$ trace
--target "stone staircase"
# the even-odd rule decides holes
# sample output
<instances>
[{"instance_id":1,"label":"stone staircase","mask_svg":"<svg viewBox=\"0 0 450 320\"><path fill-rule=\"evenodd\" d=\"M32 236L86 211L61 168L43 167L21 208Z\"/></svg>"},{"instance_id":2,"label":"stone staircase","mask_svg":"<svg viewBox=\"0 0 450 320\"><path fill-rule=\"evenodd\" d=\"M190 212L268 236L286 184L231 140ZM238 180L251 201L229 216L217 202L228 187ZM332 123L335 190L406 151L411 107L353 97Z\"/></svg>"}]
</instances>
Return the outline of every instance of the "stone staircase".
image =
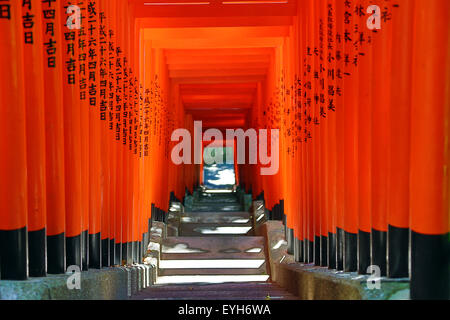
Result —
<instances>
[{"instance_id":1,"label":"stone staircase","mask_svg":"<svg viewBox=\"0 0 450 320\"><path fill-rule=\"evenodd\" d=\"M136 299L264 299L294 299L296 298L274 284L269 283L269 272L267 268L265 241L263 237L254 236L253 227L253 219L250 213L242 211L243 206L234 192L226 194L203 194L192 202L192 212L185 212L180 216L178 228L178 235L166 237L162 242L158 273L156 284L133 298Z\"/></svg>"}]
</instances>

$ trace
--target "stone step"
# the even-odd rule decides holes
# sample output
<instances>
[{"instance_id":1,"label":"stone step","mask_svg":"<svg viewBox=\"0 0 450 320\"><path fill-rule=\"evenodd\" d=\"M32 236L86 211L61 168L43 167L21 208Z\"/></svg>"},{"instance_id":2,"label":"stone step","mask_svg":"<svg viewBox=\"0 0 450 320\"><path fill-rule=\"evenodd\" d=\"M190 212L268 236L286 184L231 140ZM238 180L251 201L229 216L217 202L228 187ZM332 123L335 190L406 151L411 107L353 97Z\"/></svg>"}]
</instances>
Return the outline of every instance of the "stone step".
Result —
<instances>
[{"instance_id":1,"label":"stone step","mask_svg":"<svg viewBox=\"0 0 450 320\"><path fill-rule=\"evenodd\" d=\"M166 269L160 268L159 272L158 277L169 276L179 276L184 275L182 276L190 275L188 276L205 275L213 275L217 276L222 275L267 275L266 264L265 266L265 262L260 268L248 268L244 269L236 268L201 268L179 269Z\"/></svg>"},{"instance_id":2,"label":"stone step","mask_svg":"<svg viewBox=\"0 0 450 320\"><path fill-rule=\"evenodd\" d=\"M238 236L251 235L253 230L251 222L244 224L222 223L195 223L181 224L179 236L201 236L205 237L218 236Z\"/></svg>"},{"instance_id":3,"label":"stone step","mask_svg":"<svg viewBox=\"0 0 450 320\"><path fill-rule=\"evenodd\" d=\"M264 237L253 237L249 236L243 237L168 237L163 241L161 259L166 260L184 260L207 259L265 259Z\"/></svg>"},{"instance_id":4,"label":"stone step","mask_svg":"<svg viewBox=\"0 0 450 320\"><path fill-rule=\"evenodd\" d=\"M251 223L250 218L250 213L246 212L207 212L193 212L181 215L181 223L225 223L246 224Z\"/></svg>"},{"instance_id":5,"label":"stone step","mask_svg":"<svg viewBox=\"0 0 450 320\"><path fill-rule=\"evenodd\" d=\"M243 210L243 206L239 204L230 204L224 203L216 204L213 206L210 204L198 204L198 203L192 205L192 212L206 212L215 211L219 212L221 211L230 212L239 211Z\"/></svg>"},{"instance_id":6,"label":"stone step","mask_svg":"<svg viewBox=\"0 0 450 320\"><path fill-rule=\"evenodd\" d=\"M258 282L265 282L269 279L269 275L176 275L172 276L160 276L156 278L156 284L166 285L177 284L192 284L199 285L197 284L232 283Z\"/></svg>"},{"instance_id":7,"label":"stone step","mask_svg":"<svg viewBox=\"0 0 450 320\"><path fill-rule=\"evenodd\" d=\"M156 285L145 290L133 298L137 300L151 300L155 299L172 300L224 300L230 299L231 300L295 300L299 299L275 284L264 282L250 282L248 283L236 283L184 285Z\"/></svg>"}]
</instances>

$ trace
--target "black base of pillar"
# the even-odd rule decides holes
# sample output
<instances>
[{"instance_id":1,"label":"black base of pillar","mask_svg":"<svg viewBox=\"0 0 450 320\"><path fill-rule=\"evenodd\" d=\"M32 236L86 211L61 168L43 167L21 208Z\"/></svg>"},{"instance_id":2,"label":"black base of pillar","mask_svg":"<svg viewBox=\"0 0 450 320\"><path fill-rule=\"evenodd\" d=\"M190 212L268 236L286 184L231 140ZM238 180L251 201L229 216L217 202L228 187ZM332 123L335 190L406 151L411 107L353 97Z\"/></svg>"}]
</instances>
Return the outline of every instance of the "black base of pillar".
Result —
<instances>
[{"instance_id":1,"label":"black base of pillar","mask_svg":"<svg viewBox=\"0 0 450 320\"><path fill-rule=\"evenodd\" d=\"M305 240L306 258L306 263L314 263L314 242L308 239Z\"/></svg>"},{"instance_id":2,"label":"black base of pillar","mask_svg":"<svg viewBox=\"0 0 450 320\"><path fill-rule=\"evenodd\" d=\"M287 253L291 255L295 254L294 253L294 230L287 227L286 226L286 231L287 249Z\"/></svg>"},{"instance_id":3,"label":"black base of pillar","mask_svg":"<svg viewBox=\"0 0 450 320\"><path fill-rule=\"evenodd\" d=\"M134 241L135 242L131 242L131 254L132 252L131 259L132 263L137 263L138 255L138 247L139 247L138 243Z\"/></svg>"},{"instance_id":4,"label":"black base of pillar","mask_svg":"<svg viewBox=\"0 0 450 320\"><path fill-rule=\"evenodd\" d=\"M138 241L137 240L134 244L135 247L134 252L134 262L137 263L141 263L140 258L140 242Z\"/></svg>"},{"instance_id":5,"label":"black base of pillar","mask_svg":"<svg viewBox=\"0 0 450 320\"><path fill-rule=\"evenodd\" d=\"M92 268L97 269L101 269L101 258L102 254L101 243L101 235L102 234L99 233L95 234L89 234L89 267Z\"/></svg>"},{"instance_id":6,"label":"black base of pillar","mask_svg":"<svg viewBox=\"0 0 450 320\"><path fill-rule=\"evenodd\" d=\"M322 234L321 239L321 266L323 267L327 267L328 265L328 241L327 236L323 236Z\"/></svg>"},{"instance_id":7,"label":"black base of pillar","mask_svg":"<svg viewBox=\"0 0 450 320\"><path fill-rule=\"evenodd\" d=\"M358 273L361 274L367 274L367 270L370 265L371 265L370 246L370 233L368 232L363 231L359 230L358 233Z\"/></svg>"},{"instance_id":8,"label":"black base of pillar","mask_svg":"<svg viewBox=\"0 0 450 320\"><path fill-rule=\"evenodd\" d=\"M62 233L58 235L47 236L47 274L64 274L66 270L65 235L66 234Z\"/></svg>"},{"instance_id":9,"label":"black base of pillar","mask_svg":"<svg viewBox=\"0 0 450 320\"><path fill-rule=\"evenodd\" d=\"M439 235L427 235L411 231L411 286L410 284L411 299L418 300L450 300L450 233Z\"/></svg>"},{"instance_id":10,"label":"black base of pillar","mask_svg":"<svg viewBox=\"0 0 450 320\"><path fill-rule=\"evenodd\" d=\"M118 266L122 265L122 247L121 243L114 243L115 250L114 261L114 265Z\"/></svg>"},{"instance_id":11,"label":"black base of pillar","mask_svg":"<svg viewBox=\"0 0 450 320\"><path fill-rule=\"evenodd\" d=\"M73 266L77 266L81 269L82 265L81 264L81 233L80 235L73 237L66 237L66 261L67 267Z\"/></svg>"},{"instance_id":12,"label":"black base of pillar","mask_svg":"<svg viewBox=\"0 0 450 320\"><path fill-rule=\"evenodd\" d=\"M122 243L121 246L121 251L122 255L121 260L121 264L124 265L128 264L128 244L126 243Z\"/></svg>"},{"instance_id":13,"label":"black base of pillar","mask_svg":"<svg viewBox=\"0 0 450 320\"><path fill-rule=\"evenodd\" d=\"M143 243L144 242L140 241L138 243L138 262L139 264L143 263L143 250L142 252L143 247Z\"/></svg>"},{"instance_id":14,"label":"black base of pillar","mask_svg":"<svg viewBox=\"0 0 450 320\"><path fill-rule=\"evenodd\" d=\"M142 250L141 249L142 255L143 255L147 254L146 253L149 241L149 233L144 233L143 235Z\"/></svg>"},{"instance_id":15,"label":"black base of pillar","mask_svg":"<svg viewBox=\"0 0 450 320\"><path fill-rule=\"evenodd\" d=\"M110 239L106 238L101 240L101 245L102 257L101 259L102 263L102 267L110 267L110 255L109 257L110 251Z\"/></svg>"},{"instance_id":16,"label":"black base of pillar","mask_svg":"<svg viewBox=\"0 0 450 320\"><path fill-rule=\"evenodd\" d=\"M339 228L337 228L337 232L336 236L337 236L336 242L337 264L337 270L341 271L344 270L344 230Z\"/></svg>"},{"instance_id":17,"label":"black base of pillar","mask_svg":"<svg viewBox=\"0 0 450 320\"><path fill-rule=\"evenodd\" d=\"M329 232L328 235L328 263L329 269L336 269L336 234L334 233Z\"/></svg>"},{"instance_id":18,"label":"black base of pillar","mask_svg":"<svg viewBox=\"0 0 450 320\"><path fill-rule=\"evenodd\" d=\"M386 276L387 274L387 232L383 231L379 231L372 228L371 243L371 249L372 247L371 258L372 256L371 264L379 267L381 272L381 276Z\"/></svg>"},{"instance_id":19,"label":"black base of pillar","mask_svg":"<svg viewBox=\"0 0 450 320\"><path fill-rule=\"evenodd\" d=\"M109 260L110 266L113 266L115 263L115 241L114 239L110 239L109 242L109 251L110 249L109 258L110 256Z\"/></svg>"},{"instance_id":20,"label":"black base of pillar","mask_svg":"<svg viewBox=\"0 0 450 320\"><path fill-rule=\"evenodd\" d=\"M409 236L410 232L408 228L399 228L389 225L388 228L388 258L387 273L389 278L404 278L409 277Z\"/></svg>"},{"instance_id":21,"label":"black base of pillar","mask_svg":"<svg viewBox=\"0 0 450 320\"><path fill-rule=\"evenodd\" d=\"M320 240L320 236L318 236L316 235L314 239L314 262L315 266L320 266L321 264L320 260L321 254Z\"/></svg>"},{"instance_id":22,"label":"black base of pillar","mask_svg":"<svg viewBox=\"0 0 450 320\"><path fill-rule=\"evenodd\" d=\"M294 240L294 258L296 262L304 262L304 251L303 253L304 244L302 240L298 240L296 237Z\"/></svg>"},{"instance_id":23,"label":"black base of pillar","mask_svg":"<svg viewBox=\"0 0 450 320\"><path fill-rule=\"evenodd\" d=\"M132 243L123 243L122 246L122 263L125 264L129 265L133 263L132 260Z\"/></svg>"},{"instance_id":24,"label":"black base of pillar","mask_svg":"<svg viewBox=\"0 0 450 320\"><path fill-rule=\"evenodd\" d=\"M0 272L2 280L26 280L28 277L28 242L27 240L28 236L27 227L15 230L0 230Z\"/></svg>"},{"instance_id":25,"label":"black base of pillar","mask_svg":"<svg viewBox=\"0 0 450 320\"><path fill-rule=\"evenodd\" d=\"M82 232L81 237L82 249L81 247L82 253L82 269L83 271L87 271L89 268L89 237L88 230Z\"/></svg>"},{"instance_id":26,"label":"black base of pillar","mask_svg":"<svg viewBox=\"0 0 450 320\"><path fill-rule=\"evenodd\" d=\"M344 236L344 271L347 272L353 272L357 271L358 264L357 261L357 234L344 231Z\"/></svg>"},{"instance_id":27,"label":"black base of pillar","mask_svg":"<svg viewBox=\"0 0 450 320\"><path fill-rule=\"evenodd\" d=\"M46 275L46 232L45 228L40 230L28 232L29 261L29 277L45 277Z\"/></svg>"}]
</instances>

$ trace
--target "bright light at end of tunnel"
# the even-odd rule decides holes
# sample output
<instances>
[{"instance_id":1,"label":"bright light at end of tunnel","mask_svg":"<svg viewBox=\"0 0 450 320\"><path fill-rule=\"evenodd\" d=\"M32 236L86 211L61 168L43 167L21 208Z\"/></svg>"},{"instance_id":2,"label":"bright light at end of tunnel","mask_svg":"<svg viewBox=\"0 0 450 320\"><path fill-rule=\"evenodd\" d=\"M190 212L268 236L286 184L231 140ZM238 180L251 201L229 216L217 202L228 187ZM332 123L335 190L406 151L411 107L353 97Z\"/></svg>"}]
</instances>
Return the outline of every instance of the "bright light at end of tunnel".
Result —
<instances>
[{"instance_id":1,"label":"bright light at end of tunnel","mask_svg":"<svg viewBox=\"0 0 450 320\"><path fill-rule=\"evenodd\" d=\"M156 284L179 284L202 283L208 283L215 284L219 283L244 282L265 282L269 279L269 275L214 275L210 276L206 275L198 275L194 276L164 276L156 278Z\"/></svg>"},{"instance_id":2,"label":"bright light at end of tunnel","mask_svg":"<svg viewBox=\"0 0 450 320\"><path fill-rule=\"evenodd\" d=\"M217 227L215 228L197 228L193 230L197 232L198 232L202 234L247 234L250 230L253 227Z\"/></svg>"},{"instance_id":3,"label":"bright light at end of tunnel","mask_svg":"<svg viewBox=\"0 0 450 320\"><path fill-rule=\"evenodd\" d=\"M213 259L211 260L160 260L160 265L158 266L162 269L184 269L188 268L193 269L220 269L224 268L231 269L258 269L264 264L265 260L261 259Z\"/></svg>"}]
</instances>

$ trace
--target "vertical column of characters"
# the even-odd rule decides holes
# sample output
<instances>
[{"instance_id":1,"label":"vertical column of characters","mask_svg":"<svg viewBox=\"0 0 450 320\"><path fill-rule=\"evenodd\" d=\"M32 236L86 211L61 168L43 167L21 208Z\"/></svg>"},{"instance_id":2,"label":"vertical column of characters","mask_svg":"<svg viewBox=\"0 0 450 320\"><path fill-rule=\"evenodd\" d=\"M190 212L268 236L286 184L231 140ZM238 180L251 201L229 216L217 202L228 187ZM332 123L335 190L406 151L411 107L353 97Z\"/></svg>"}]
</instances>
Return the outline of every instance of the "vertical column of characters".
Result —
<instances>
[{"instance_id":1,"label":"vertical column of characters","mask_svg":"<svg viewBox=\"0 0 450 320\"><path fill-rule=\"evenodd\" d=\"M61 26L63 29L63 40L62 44L63 62L63 90L65 155L66 213L66 257L68 266L79 266L81 269L81 237L82 217L81 196L82 192L81 183L81 118L79 94L79 86L77 86L77 72L78 48L77 44L78 38L78 31L81 21L81 12L75 1L67 0L63 0L60 4L61 17L70 17L65 21L61 21Z\"/></svg>"},{"instance_id":2,"label":"vertical column of characters","mask_svg":"<svg viewBox=\"0 0 450 320\"><path fill-rule=\"evenodd\" d=\"M43 51L44 59L44 92L46 151L46 189L47 211L46 216L47 230L47 273L52 274L61 274L65 272L66 266L65 227L65 170L63 100L63 65L62 54L64 49L62 39L62 33L60 5L60 0L47 0L41 2L42 6Z\"/></svg>"},{"instance_id":3,"label":"vertical column of characters","mask_svg":"<svg viewBox=\"0 0 450 320\"><path fill-rule=\"evenodd\" d=\"M336 13L335 0L327 0L325 9L326 19L326 46L327 48L325 56L326 62L326 83L325 87L326 93L326 104L328 128L327 133L327 156L328 160L327 173L327 181L326 186L328 195L327 200L327 218L328 240L328 267L331 269L336 269L336 233L337 211L337 183L336 179L337 173L337 140L336 122L337 118L336 113L336 23Z\"/></svg>"},{"instance_id":4,"label":"vertical column of characters","mask_svg":"<svg viewBox=\"0 0 450 320\"><path fill-rule=\"evenodd\" d=\"M44 63L42 35L42 9L40 0L22 1L22 20L24 47L24 74L27 151L28 225L29 271L30 277L42 277L46 275L46 215L47 211L46 204L46 184L45 131L44 86Z\"/></svg>"},{"instance_id":5,"label":"vertical column of characters","mask_svg":"<svg viewBox=\"0 0 450 320\"><path fill-rule=\"evenodd\" d=\"M0 4L0 57L1 61L0 70L2 77L0 85L0 152L2 156L0 161L0 271L2 280L26 280L28 276L27 206L27 164L26 115L24 81L24 30L22 24L22 7L19 1L2 0Z\"/></svg>"},{"instance_id":6,"label":"vertical column of characters","mask_svg":"<svg viewBox=\"0 0 450 320\"><path fill-rule=\"evenodd\" d=\"M87 0L79 0L77 4L81 11L81 23L80 28L78 31L78 40L76 45L78 46L78 61L79 65L78 72L78 82L80 94L81 130L81 159L82 181L82 192L81 196L82 200L81 204L82 208L82 231L81 238L82 270L88 270L88 265L89 243L88 237L89 229L89 196L90 192L89 175L89 146L90 142L89 127L89 114L88 91L88 80L87 37L87 18L86 14L87 10Z\"/></svg>"},{"instance_id":7,"label":"vertical column of characters","mask_svg":"<svg viewBox=\"0 0 450 320\"><path fill-rule=\"evenodd\" d=\"M345 187L344 182L344 130L345 126L344 119L343 81L344 55L344 4L342 0L336 0L336 54L335 58L336 64L335 74L336 82L336 90L335 94L336 100L336 128L337 172L336 177L337 183L336 190L337 188L336 198L337 207L336 234L336 263L337 270L344 270L344 196Z\"/></svg>"},{"instance_id":8,"label":"vertical column of characters","mask_svg":"<svg viewBox=\"0 0 450 320\"><path fill-rule=\"evenodd\" d=\"M414 3L413 1L403 0L405 1L396 1L392 9L392 61L390 102L391 100L390 147L390 173L388 183L389 187L387 220L388 224L387 245L388 256L387 275L392 278L409 277L409 223L410 201L409 197L410 187L410 150L411 100L412 56Z\"/></svg>"},{"instance_id":9,"label":"vertical column of characters","mask_svg":"<svg viewBox=\"0 0 450 320\"><path fill-rule=\"evenodd\" d=\"M328 51L326 44L327 18L326 8L327 0L321 0L316 5L319 21L319 30L318 34L319 38L318 46L319 54L319 65L318 69L319 83L319 100L318 98L320 124L319 128L320 140L320 165L319 169L320 187L319 191L320 195L320 265L325 267L328 266L328 231L327 226L328 222L327 217L328 209L327 205L328 193L327 183L328 179L327 175L328 159L327 145L328 143L328 122L327 97L326 92L328 80L327 78L326 59Z\"/></svg>"},{"instance_id":10,"label":"vertical column of characters","mask_svg":"<svg viewBox=\"0 0 450 320\"><path fill-rule=\"evenodd\" d=\"M386 22L391 19L391 1L387 0L377 2L378 6L372 8L370 14L380 15L378 19L382 19L381 29L373 29L372 34L373 49L372 96L372 165L372 223L371 252L371 265L379 266L382 276L386 276L387 246L387 222L388 178L390 174L389 164L390 152L390 112L391 108L390 97L391 65L391 24Z\"/></svg>"},{"instance_id":11,"label":"vertical column of characters","mask_svg":"<svg viewBox=\"0 0 450 320\"><path fill-rule=\"evenodd\" d=\"M414 34L412 66L411 108L410 199L411 259L411 299L439 299L448 300L450 296L450 265L449 194L450 182L448 169L450 165L449 130L450 108L449 93L450 65L449 40L450 2L443 0L425 2L415 0L414 19Z\"/></svg>"},{"instance_id":12,"label":"vertical column of characters","mask_svg":"<svg viewBox=\"0 0 450 320\"><path fill-rule=\"evenodd\" d=\"M99 41L99 0L83 0L87 2L87 9L85 22L87 25L86 29L87 37L87 48L88 52L87 61L88 82L89 120L89 131L90 135L89 146L89 183L90 187L89 210L89 268L101 269L101 237L102 201L102 197L104 182L104 171L102 167L101 156L101 136L100 92Z\"/></svg>"},{"instance_id":13,"label":"vertical column of characters","mask_svg":"<svg viewBox=\"0 0 450 320\"><path fill-rule=\"evenodd\" d=\"M371 224L371 142L372 122L371 118L372 102L372 85L371 81L372 71L372 45L371 43L372 31L366 26L368 17L366 14L367 7L371 4L369 0L359 0L356 4L354 13L355 18L359 20L359 28L358 32L354 34L355 40L359 44L358 84L359 82L358 95L358 124L359 128L358 149L358 200L359 212L358 217L359 221L358 226L358 273L363 274L367 274L367 269L370 265L370 246Z\"/></svg>"},{"instance_id":14,"label":"vertical column of characters","mask_svg":"<svg viewBox=\"0 0 450 320\"><path fill-rule=\"evenodd\" d=\"M109 267L113 264L111 250L114 250L111 245L111 240L114 238L112 232L113 229L111 216L113 209L111 205L111 181L112 181L110 164L112 155L111 152L111 140L109 136L108 125L107 121L108 117L109 92L108 87L109 80L108 53L108 29L107 25L108 11L108 4L107 0L100 0L97 2L99 35L98 50L99 86L98 109L100 120L100 137L101 141L100 146L101 168L102 172L101 191L101 259L103 267Z\"/></svg>"},{"instance_id":15,"label":"vertical column of characters","mask_svg":"<svg viewBox=\"0 0 450 320\"><path fill-rule=\"evenodd\" d=\"M344 10L344 23L343 38L344 46L343 59L344 63L343 68L343 98L344 120L344 185L345 189L344 196L344 271L352 272L357 270L357 244L358 222L358 120L358 70L355 65L355 56L357 60L357 41L355 41L355 37L358 31L358 21L354 10L356 4L356 0L339 0L343 2Z\"/></svg>"}]
</instances>

